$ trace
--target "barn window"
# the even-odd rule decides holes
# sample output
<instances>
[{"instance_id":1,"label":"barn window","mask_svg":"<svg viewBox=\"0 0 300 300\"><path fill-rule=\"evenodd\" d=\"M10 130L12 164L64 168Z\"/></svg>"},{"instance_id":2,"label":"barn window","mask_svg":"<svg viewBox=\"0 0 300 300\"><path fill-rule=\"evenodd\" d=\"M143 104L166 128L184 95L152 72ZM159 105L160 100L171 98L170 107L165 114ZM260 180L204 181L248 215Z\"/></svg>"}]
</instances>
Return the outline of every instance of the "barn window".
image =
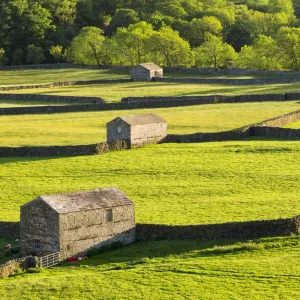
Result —
<instances>
[{"instance_id":1,"label":"barn window","mask_svg":"<svg viewBox=\"0 0 300 300\"><path fill-rule=\"evenodd\" d=\"M112 222L113 220L113 214L112 209L107 209L105 212L105 218L106 222Z\"/></svg>"},{"instance_id":2,"label":"barn window","mask_svg":"<svg viewBox=\"0 0 300 300\"><path fill-rule=\"evenodd\" d=\"M122 128L120 127L121 126L117 127L117 133L121 133L122 132Z\"/></svg>"},{"instance_id":3,"label":"barn window","mask_svg":"<svg viewBox=\"0 0 300 300\"><path fill-rule=\"evenodd\" d=\"M40 244L40 240L34 239L34 248L36 249L40 249L41 245Z\"/></svg>"}]
</instances>

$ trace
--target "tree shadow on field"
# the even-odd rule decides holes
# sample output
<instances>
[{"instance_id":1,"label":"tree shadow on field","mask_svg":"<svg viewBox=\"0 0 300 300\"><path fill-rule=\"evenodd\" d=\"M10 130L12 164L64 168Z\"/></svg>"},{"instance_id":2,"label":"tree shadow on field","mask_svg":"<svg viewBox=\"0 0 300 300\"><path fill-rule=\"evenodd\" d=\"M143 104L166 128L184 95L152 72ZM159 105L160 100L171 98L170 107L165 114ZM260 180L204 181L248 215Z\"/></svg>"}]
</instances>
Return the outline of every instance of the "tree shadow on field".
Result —
<instances>
[{"instance_id":1,"label":"tree shadow on field","mask_svg":"<svg viewBox=\"0 0 300 300\"><path fill-rule=\"evenodd\" d=\"M47 160L47 161L57 159L67 158L76 157L74 156L37 156L11 157L5 157L1 156L0 159L0 165L3 164L15 163L22 162L31 162Z\"/></svg>"},{"instance_id":2,"label":"tree shadow on field","mask_svg":"<svg viewBox=\"0 0 300 300\"><path fill-rule=\"evenodd\" d=\"M262 244L258 243L253 243L253 241L239 240L206 241L191 240L165 240L161 241L139 242L129 245L120 247L119 249L107 251L95 256L90 257L86 260L74 263L74 265L100 266L101 265L116 263L125 263L128 265L124 268L130 268L136 265L149 263L152 259L179 256L182 258L191 258L200 257L217 256L229 254L237 254L241 252L257 250L262 249ZM62 266L68 266L73 265L68 263L63 263ZM121 269L118 265L117 267L113 267L113 269Z\"/></svg>"}]
</instances>

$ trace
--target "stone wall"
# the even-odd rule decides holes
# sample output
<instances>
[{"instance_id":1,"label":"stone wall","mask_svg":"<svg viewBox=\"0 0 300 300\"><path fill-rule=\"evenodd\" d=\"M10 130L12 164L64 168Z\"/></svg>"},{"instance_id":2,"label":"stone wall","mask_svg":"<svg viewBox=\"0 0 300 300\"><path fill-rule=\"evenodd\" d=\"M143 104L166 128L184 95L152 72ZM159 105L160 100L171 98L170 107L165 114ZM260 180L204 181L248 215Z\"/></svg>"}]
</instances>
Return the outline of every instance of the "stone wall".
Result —
<instances>
[{"instance_id":1,"label":"stone wall","mask_svg":"<svg viewBox=\"0 0 300 300\"><path fill-rule=\"evenodd\" d=\"M281 127L287 124L293 123L299 121L300 119L300 110L293 112L276 117L272 118L256 124L250 125L251 127L256 126L254 127L260 126L279 127Z\"/></svg>"},{"instance_id":2,"label":"stone wall","mask_svg":"<svg viewBox=\"0 0 300 300\"><path fill-rule=\"evenodd\" d=\"M271 101L286 101L285 94L253 94L249 95L239 95L235 96L221 95L197 96L185 96L171 97L157 96L151 97L153 96L145 97L127 97L121 99L121 103L140 103L151 102L152 104L161 102L166 104L170 103L174 105L179 105L189 103L189 105L202 104L230 103L256 102Z\"/></svg>"},{"instance_id":3,"label":"stone wall","mask_svg":"<svg viewBox=\"0 0 300 300\"><path fill-rule=\"evenodd\" d=\"M249 95L227 96L222 95L200 96L165 97L130 97L122 98L120 103L102 103L106 101L97 97L84 97L36 95L24 95L24 99L21 94L8 95L10 94L0 94L0 99L9 100L29 100L45 101L80 102L87 102L87 104L73 105L41 106L14 107L0 108L0 115L11 115L34 114L44 114L68 112L101 111L126 110L148 108L162 108L209 104L224 103L236 103L253 102L276 101L283 101L287 100L285 94L267 94ZM97 104L88 104L92 102Z\"/></svg>"},{"instance_id":4,"label":"stone wall","mask_svg":"<svg viewBox=\"0 0 300 300\"><path fill-rule=\"evenodd\" d=\"M244 222L238 222L218 224L192 225L171 225L149 224L136 224L136 230L137 240L140 241L163 240L202 240L207 241L212 240L235 239L251 239L267 237L286 236L300 233L300 215L293 218L273 220L264 220Z\"/></svg>"},{"instance_id":5,"label":"stone wall","mask_svg":"<svg viewBox=\"0 0 300 300\"><path fill-rule=\"evenodd\" d=\"M41 84L25 85L18 85L4 86L0 86L0 91L9 91L16 90L29 89L46 88L50 88L64 86L86 85L101 84L110 84L121 83L130 82L133 80L129 79L124 79L126 78L122 79L104 79L98 80L74 81L58 82Z\"/></svg>"},{"instance_id":6,"label":"stone wall","mask_svg":"<svg viewBox=\"0 0 300 300\"><path fill-rule=\"evenodd\" d=\"M0 93L0 100L11 100L32 101L39 101L44 102L51 101L49 102L76 103L105 103L105 100L99 97L73 96L63 96L55 95L33 94L10 94Z\"/></svg>"},{"instance_id":7,"label":"stone wall","mask_svg":"<svg viewBox=\"0 0 300 300\"><path fill-rule=\"evenodd\" d=\"M201 78L171 78L165 77L163 78L154 78L153 80L157 82L174 83L180 83L203 84L210 84L233 85L253 85L276 84L281 84L298 82L300 81L300 77L291 78L287 77L277 78L269 78L247 79L225 79L213 78L209 79Z\"/></svg>"},{"instance_id":8,"label":"stone wall","mask_svg":"<svg viewBox=\"0 0 300 300\"><path fill-rule=\"evenodd\" d=\"M250 136L272 137L274 138L293 139L300 139L300 129L281 128L277 127L272 127L264 126L262 127L250 127Z\"/></svg>"},{"instance_id":9,"label":"stone wall","mask_svg":"<svg viewBox=\"0 0 300 300\"><path fill-rule=\"evenodd\" d=\"M3 238L16 239L20 237L20 223L18 222L10 222L0 221L0 238Z\"/></svg>"},{"instance_id":10,"label":"stone wall","mask_svg":"<svg viewBox=\"0 0 300 300\"><path fill-rule=\"evenodd\" d=\"M106 153L112 151L117 151L121 150L130 149L130 141L124 140L110 143L104 142L96 144L86 145L60 146L48 146L26 147L0 147L0 157L26 157L35 156L39 157L52 156L77 156L99 154Z\"/></svg>"},{"instance_id":11,"label":"stone wall","mask_svg":"<svg viewBox=\"0 0 300 300\"><path fill-rule=\"evenodd\" d=\"M24 271L30 268L35 268L38 264L38 257L30 256L26 257L8 261L6 264L0 266L0 279L8 277L14 274L20 269Z\"/></svg>"}]
</instances>

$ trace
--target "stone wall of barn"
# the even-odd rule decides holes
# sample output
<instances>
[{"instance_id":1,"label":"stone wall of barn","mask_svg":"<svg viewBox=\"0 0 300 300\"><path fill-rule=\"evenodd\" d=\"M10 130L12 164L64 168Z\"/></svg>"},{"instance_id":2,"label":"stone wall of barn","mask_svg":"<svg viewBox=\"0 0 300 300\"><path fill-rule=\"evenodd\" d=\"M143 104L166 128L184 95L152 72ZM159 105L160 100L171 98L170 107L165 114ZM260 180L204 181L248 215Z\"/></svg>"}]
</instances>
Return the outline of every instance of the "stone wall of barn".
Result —
<instances>
[{"instance_id":1,"label":"stone wall of barn","mask_svg":"<svg viewBox=\"0 0 300 300\"><path fill-rule=\"evenodd\" d=\"M140 125L131 126L131 146L134 147L139 145L143 145L160 142L161 141L167 136L167 124L166 122L162 122L160 123L156 123Z\"/></svg>"},{"instance_id":2,"label":"stone wall of barn","mask_svg":"<svg viewBox=\"0 0 300 300\"><path fill-rule=\"evenodd\" d=\"M130 140L130 126L122 120L118 118L112 121L107 124L107 142L110 143L115 141L126 140Z\"/></svg>"},{"instance_id":3,"label":"stone wall of barn","mask_svg":"<svg viewBox=\"0 0 300 300\"><path fill-rule=\"evenodd\" d=\"M135 241L135 224L134 205L128 205L126 206L112 207L112 212L113 218L111 222L106 221L106 209L101 209L93 210L69 213L60 215L60 259L64 259L71 256L82 255L86 253L89 249L94 247L99 248L102 246L115 242L121 242L125 244L131 243Z\"/></svg>"},{"instance_id":4,"label":"stone wall of barn","mask_svg":"<svg viewBox=\"0 0 300 300\"><path fill-rule=\"evenodd\" d=\"M20 226L20 239L21 251L23 256L30 255L40 255L44 253L51 252L55 252L59 251L59 230L58 213L52 209L45 203L41 200L37 200L30 203L26 205L21 207ZM35 248L35 240L40 241L40 248Z\"/></svg>"}]
</instances>

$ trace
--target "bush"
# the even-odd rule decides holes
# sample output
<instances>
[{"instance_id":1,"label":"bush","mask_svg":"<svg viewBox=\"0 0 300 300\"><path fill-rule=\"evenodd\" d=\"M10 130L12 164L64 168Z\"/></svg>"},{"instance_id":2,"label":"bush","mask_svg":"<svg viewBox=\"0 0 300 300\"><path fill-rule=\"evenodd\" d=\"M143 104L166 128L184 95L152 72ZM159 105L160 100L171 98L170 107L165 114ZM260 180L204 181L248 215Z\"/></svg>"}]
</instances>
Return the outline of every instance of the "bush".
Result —
<instances>
[{"instance_id":1,"label":"bush","mask_svg":"<svg viewBox=\"0 0 300 300\"><path fill-rule=\"evenodd\" d=\"M44 61L45 58L44 55L43 51L41 47L38 47L34 45L29 45L27 48L27 63L32 64L39 64Z\"/></svg>"}]
</instances>

